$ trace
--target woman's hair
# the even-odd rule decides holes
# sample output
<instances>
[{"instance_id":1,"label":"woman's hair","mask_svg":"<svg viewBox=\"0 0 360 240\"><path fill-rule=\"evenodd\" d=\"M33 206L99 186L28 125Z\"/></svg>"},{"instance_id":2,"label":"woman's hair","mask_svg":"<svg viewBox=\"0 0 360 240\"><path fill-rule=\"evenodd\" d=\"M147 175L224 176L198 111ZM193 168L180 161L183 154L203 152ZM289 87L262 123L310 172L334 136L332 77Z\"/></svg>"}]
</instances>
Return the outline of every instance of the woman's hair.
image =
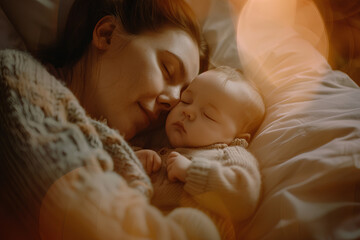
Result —
<instances>
[{"instance_id":1,"label":"woman's hair","mask_svg":"<svg viewBox=\"0 0 360 240\"><path fill-rule=\"evenodd\" d=\"M130 35L137 35L147 31L156 31L165 26L171 26L184 31L190 35L199 46L200 60L200 72L207 70L208 66L208 47L202 37L196 17L191 9L184 0L75 0L75 1L70 11L63 36L53 49L48 49L43 52L38 54L39 58L44 62L52 64L56 68L73 66L86 52L91 41L92 41L93 31L98 21L105 16L109 15L113 16L118 20L125 32Z\"/></svg>"}]
</instances>

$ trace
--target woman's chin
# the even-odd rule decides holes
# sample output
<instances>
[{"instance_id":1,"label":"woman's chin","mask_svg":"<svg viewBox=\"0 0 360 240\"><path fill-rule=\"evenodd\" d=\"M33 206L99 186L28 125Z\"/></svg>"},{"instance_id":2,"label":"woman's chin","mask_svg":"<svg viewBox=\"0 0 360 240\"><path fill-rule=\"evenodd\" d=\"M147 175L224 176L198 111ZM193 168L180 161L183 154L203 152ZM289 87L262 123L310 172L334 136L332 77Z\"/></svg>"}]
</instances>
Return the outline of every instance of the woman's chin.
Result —
<instances>
[{"instance_id":1,"label":"woman's chin","mask_svg":"<svg viewBox=\"0 0 360 240\"><path fill-rule=\"evenodd\" d=\"M126 140L129 140L135 136L136 132L137 132L135 127L133 125L131 128L129 127L126 128L126 130L123 130L115 127L119 132L121 136L124 136L122 137Z\"/></svg>"}]
</instances>

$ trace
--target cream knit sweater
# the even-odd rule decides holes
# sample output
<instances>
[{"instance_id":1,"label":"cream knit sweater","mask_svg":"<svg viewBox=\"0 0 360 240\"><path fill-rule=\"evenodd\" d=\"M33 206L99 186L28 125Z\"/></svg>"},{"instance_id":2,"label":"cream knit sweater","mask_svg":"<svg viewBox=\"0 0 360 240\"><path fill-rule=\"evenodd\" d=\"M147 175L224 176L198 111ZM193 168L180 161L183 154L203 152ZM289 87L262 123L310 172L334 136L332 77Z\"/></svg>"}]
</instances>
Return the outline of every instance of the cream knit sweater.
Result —
<instances>
[{"instance_id":1,"label":"cream knit sweater","mask_svg":"<svg viewBox=\"0 0 360 240\"><path fill-rule=\"evenodd\" d=\"M1 204L0 215L2 232L8 231L8 237L23 239L57 239L186 239L190 238L211 239L219 239L213 223L202 213L193 209L179 209L166 217L148 203L148 199L152 194L151 184L134 152L119 134L102 123L89 118L74 96L63 84L48 73L46 69L28 54L13 50L0 51L0 163ZM193 227L188 222L195 222Z\"/></svg>"},{"instance_id":2,"label":"cream knit sweater","mask_svg":"<svg viewBox=\"0 0 360 240\"><path fill-rule=\"evenodd\" d=\"M261 178L256 158L246 150L247 144L246 140L242 139L236 139L230 144L216 144L202 148L162 148L158 152L162 159L162 165L160 171L151 175L151 179L154 187L154 195L151 202L160 209L165 212L170 211L175 208L180 206L185 207L192 207L200 209L211 217L216 224L223 239L235 239L242 222L248 218L254 213L260 198ZM167 155L172 151L178 152L191 160L191 165L187 172L186 183L169 181L167 177L166 164Z\"/></svg>"}]
</instances>

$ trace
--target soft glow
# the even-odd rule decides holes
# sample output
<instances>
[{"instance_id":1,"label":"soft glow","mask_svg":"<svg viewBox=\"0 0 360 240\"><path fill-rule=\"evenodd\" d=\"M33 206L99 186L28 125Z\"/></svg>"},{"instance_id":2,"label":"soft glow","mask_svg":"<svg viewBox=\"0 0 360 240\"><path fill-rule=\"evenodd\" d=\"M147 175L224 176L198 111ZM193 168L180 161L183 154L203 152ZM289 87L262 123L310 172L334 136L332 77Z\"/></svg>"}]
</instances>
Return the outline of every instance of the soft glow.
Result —
<instances>
[{"instance_id":1,"label":"soft glow","mask_svg":"<svg viewBox=\"0 0 360 240\"><path fill-rule=\"evenodd\" d=\"M248 0L242 8L238 18L237 33L237 40L239 55L246 71L257 79L263 90L270 91L271 85L275 88L285 83L281 76L285 71L287 76L295 75L303 69L305 65L310 66L314 69L318 65L319 69L325 65L321 55L326 58L328 55L328 40L324 23L322 18L314 3L310 1L284 0ZM284 52L292 56L285 61L282 61L276 57L284 54ZM313 54L315 47L320 54ZM278 66L274 66L274 61L277 61ZM265 79L269 82L264 84Z\"/></svg>"}]
</instances>

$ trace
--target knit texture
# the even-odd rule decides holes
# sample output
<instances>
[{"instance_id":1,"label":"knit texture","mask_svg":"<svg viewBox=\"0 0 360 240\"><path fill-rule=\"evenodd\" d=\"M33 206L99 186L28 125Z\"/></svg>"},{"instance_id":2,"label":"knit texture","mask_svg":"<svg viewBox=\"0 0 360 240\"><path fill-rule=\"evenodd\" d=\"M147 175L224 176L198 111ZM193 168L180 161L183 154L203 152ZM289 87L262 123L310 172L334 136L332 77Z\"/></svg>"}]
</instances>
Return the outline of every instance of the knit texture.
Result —
<instances>
[{"instance_id":1,"label":"knit texture","mask_svg":"<svg viewBox=\"0 0 360 240\"><path fill-rule=\"evenodd\" d=\"M151 182L133 151L121 136L114 130L102 123L89 118L72 93L58 80L47 72L45 68L28 54L13 50L0 51L0 130L1 182L0 219L15 223L19 230L13 230L24 233L26 239L40 239L40 234L47 239L67 239L67 233L78 239L185 239L190 233L194 236L204 235L207 230L214 234L210 239L218 239L212 223L201 212L187 211L178 211L174 220L170 216L166 218L146 201L152 194ZM191 229L191 233L177 222L179 218L184 219L197 219L199 232Z\"/></svg>"},{"instance_id":2,"label":"knit texture","mask_svg":"<svg viewBox=\"0 0 360 240\"><path fill-rule=\"evenodd\" d=\"M236 139L230 144L216 144L202 148L179 148L175 149L163 148L158 152L162 159L162 165L160 171L151 175L151 179L154 187L154 195L150 202L166 213L177 207L193 207L201 210L211 217L216 224L223 239L235 239L242 222L251 216L255 210L260 198L261 182L261 178L256 158L246 149L248 143L243 139ZM189 158L192 162L187 172L186 183L169 181L167 177L166 164L167 155L172 151L176 151Z\"/></svg>"}]
</instances>

